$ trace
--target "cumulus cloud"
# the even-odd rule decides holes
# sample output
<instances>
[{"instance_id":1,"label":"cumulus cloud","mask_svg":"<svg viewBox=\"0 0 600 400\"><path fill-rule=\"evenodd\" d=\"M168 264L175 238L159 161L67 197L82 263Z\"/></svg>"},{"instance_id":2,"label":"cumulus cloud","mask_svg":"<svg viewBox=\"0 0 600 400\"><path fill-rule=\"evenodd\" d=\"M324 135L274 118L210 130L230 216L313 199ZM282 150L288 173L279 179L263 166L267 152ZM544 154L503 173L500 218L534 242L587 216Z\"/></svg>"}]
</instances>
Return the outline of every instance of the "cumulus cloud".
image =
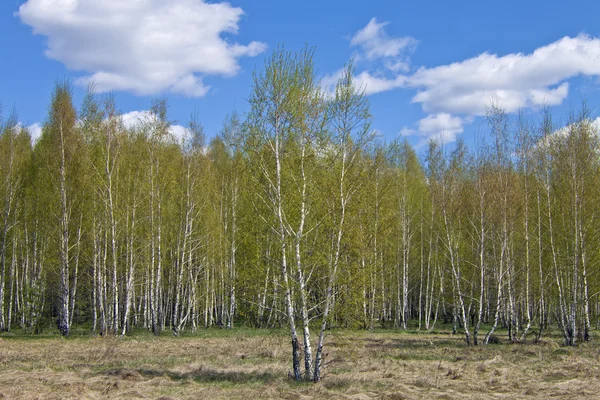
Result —
<instances>
[{"instance_id":1,"label":"cumulus cloud","mask_svg":"<svg viewBox=\"0 0 600 400\"><path fill-rule=\"evenodd\" d=\"M456 134L463 132L463 120L459 118L446 113L438 113L440 114L430 115L420 120L418 124L419 133L426 136L440 135L448 141L454 141Z\"/></svg>"},{"instance_id":2,"label":"cumulus cloud","mask_svg":"<svg viewBox=\"0 0 600 400\"><path fill-rule=\"evenodd\" d=\"M147 110L141 111L132 111L121 115L121 119L126 129L134 129L144 125L144 124L152 122L154 117L151 112ZM183 126L174 124L170 126L169 131L175 142L180 144L190 138L189 130Z\"/></svg>"},{"instance_id":3,"label":"cumulus cloud","mask_svg":"<svg viewBox=\"0 0 600 400\"><path fill-rule=\"evenodd\" d=\"M386 22L378 22L377 18L372 18L366 26L354 34L350 40L351 47L357 48L358 52L354 57L356 61L368 61L370 69L363 71L355 76L355 83L357 87L365 91L367 95L378 93L405 86L408 78L402 74L410 70L409 55L419 42L410 36L400 37L393 37L386 32L385 27L390 23ZM322 84L331 94L344 70L340 70L332 74L324 76L322 80Z\"/></svg>"},{"instance_id":4,"label":"cumulus cloud","mask_svg":"<svg viewBox=\"0 0 600 400\"><path fill-rule=\"evenodd\" d=\"M143 111L132 111L121 115L121 119L125 128L129 129L133 129L141 126L144 124L152 121L152 112L145 110Z\"/></svg>"},{"instance_id":5,"label":"cumulus cloud","mask_svg":"<svg viewBox=\"0 0 600 400\"><path fill-rule=\"evenodd\" d=\"M408 128L406 127L401 130L400 134L404 136L412 136L417 135L423 138L420 144L424 143L430 139L434 139L443 144L455 141L458 134L462 133L464 130L464 124L472 122L471 118L462 118L446 113L439 113L437 114L431 114L420 120L416 124L416 129Z\"/></svg>"},{"instance_id":6,"label":"cumulus cloud","mask_svg":"<svg viewBox=\"0 0 600 400\"><path fill-rule=\"evenodd\" d=\"M337 83L342 76L344 70L341 69L331 74L327 74L321 77L320 83L321 87L325 92L330 97L334 96L335 92L335 88Z\"/></svg>"},{"instance_id":7,"label":"cumulus cloud","mask_svg":"<svg viewBox=\"0 0 600 400\"><path fill-rule=\"evenodd\" d=\"M485 53L463 61L431 68L421 68L412 75L407 78L407 85L418 90L412 101L421 104L425 112L432 113L444 112L471 115L484 115L491 102L498 104L508 112L513 112L521 108L529 108L544 105L559 105L569 94L569 84L567 80L579 75L592 76L600 76L600 39L582 35L573 38L565 37L555 42L537 49L530 54L517 53L501 56Z\"/></svg>"},{"instance_id":8,"label":"cumulus cloud","mask_svg":"<svg viewBox=\"0 0 600 400\"><path fill-rule=\"evenodd\" d=\"M177 124L170 127L170 131L174 138L177 143L182 143L190 140L190 133L188 129L185 127Z\"/></svg>"},{"instance_id":9,"label":"cumulus cloud","mask_svg":"<svg viewBox=\"0 0 600 400\"><path fill-rule=\"evenodd\" d=\"M396 77L390 78L380 74L373 74L367 71L363 71L354 77L354 83L356 88L363 91L368 95L384 92L396 88L403 87L406 82L406 77L402 75ZM342 69L333 74L324 76L321 80L321 86L332 96L335 92L335 88L337 83L342 76L344 70Z\"/></svg>"},{"instance_id":10,"label":"cumulus cloud","mask_svg":"<svg viewBox=\"0 0 600 400\"><path fill-rule=\"evenodd\" d=\"M483 115L492 98L510 113L520 108L559 104L568 96L569 86L567 80L579 75L600 76L600 39L582 35L573 38L565 37L555 42L537 49L530 54L519 53L502 56L485 53L467 60L433 68L421 68L409 78L409 85L419 90L412 102L421 103L425 112L450 112L474 115Z\"/></svg>"},{"instance_id":11,"label":"cumulus cloud","mask_svg":"<svg viewBox=\"0 0 600 400\"><path fill-rule=\"evenodd\" d=\"M32 143L35 143L34 144L38 141L42 134L42 125L39 123L30 124L27 128L31 137Z\"/></svg>"},{"instance_id":12,"label":"cumulus cloud","mask_svg":"<svg viewBox=\"0 0 600 400\"><path fill-rule=\"evenodd\" d=\"M130 129L134 129L139 127L146 123L152 122L153 117L151 111L133 111L121 115L121 120L125 128ZM175 143L181 143L185 140L189 140L189 130L183 126L175 124L171 125L169 130ZM42 123L37 122L26 127L29 132L33 145L38 141L42 134ZM18 127L23 126L19 122Z\"/></svg>"},{"instance_id":13,"label":"cumulus cloud","mask_svg":"<svg viewBox=\"0 0 600 400\"><path fill-rule=\"evenodd\" d=\"M356 33L351 39L350 44L360 48L363 52L367 59L388 58L397 58L401 56L403 52L413 49L417 45L418 41L411 37L390 37L385 30L389 22L378 22L376 18L372 18L367 25ZM392 70L406 70L406 64L397 60L388 64Z\"/></svg>"},{"instance_id":14,"label":"cumulus cloud","mask_svg":"<svg viewBox=\"0 0 600 400\"><path fill-rule=\"evenodd\" d=\"M416 88L419 92L413 97L412 102L421 104L424 112L438 115L447 114L457 114L469 116L482 116L491 104L497 104L508 112L514 112L521 108L533 108L545 105L559 105L566 99L569 93L569 79L580 75L591 76L600 76L600 39L582 35L573 38L565 37L555 42L537 49L529 54L518 53L501 56L485 53L467 60L433 68L422 68L406 79L406 86Z\"/></svg>"},{"instance_id":15,"label":"cumulus cloud","mask_svg":"<svg viewBox=\"0 0 600 400\"><path fill-rule=\"evenodd\" d=\"M204 96L210 88L203 83L203 77L209 75L234 76L239 70L239 57L255 56L267 49L265 44L254 41L246 45L231 42L224 34L237 34L243 10L228 3L208 2L201 0L170 0L166 1L146 0L29 0L21 5L17 14L24 23L32 27L34 34L47 36L47 56L62 63L70 69L88 73L76 82L83 85L94 82L98 91L122 90L144 95L168 91L194 97Z\"/></svg>"},{"instance_id":16,"label":"cumulus cloud","mask_svg":"<svg viewBox=\"0 0 600 400\"><path fill-rule=\"evenodd\" d=\"M17 133L22 129L26 129L28 131L31 138L32 143L34 144L38 141L42 134L42 127L41 123L37 122L33 124L26 126L21 122L17 122L13 127L14 132Z\"/></svg>"},{"instance_id":17,"label":"cumulus cloud","mask_svg":"<svg viewBox=\"0 0 600 400\"><path fill-rule=\"evenodd\" d=\"M395 88L404 87L407 78L401 75L393 78L389 78L382 76L373 75L367 71L363 71L355 77L357 86L364 89L366 94L373 94L387 91Z\"/></svg>"},{"instance_id":18,"label":"cumulus cloud","mask_svg":"<svg viewBox=\"0 0 600 400\"><path fill-rule=\"evenodd\" d=\"M566 37L539 48L528 54L518 53L503 55L484 53L462 61L434 67L422 67L410 74L405 59L401 58L406 49L416 46L416 40L409 38L392 38L383 30L387 24L374 18L351 38L351 45L360 47L366 59L386 58L385 68L372 68L361 71L356 77L358 83L365 85L367 95L399 88L417 90L411 102L419 104L427 115L412 128L404 128L401 134L433 135L443 126L444 136L441 140L452 141L462 131L464 123L471 117L484 115L491 104L498 105L510 113L519 109L561 104L569 95L569 80L577 76L600 77L600 39L581 34L575 37Z\"/></svg>"}]
</instances>

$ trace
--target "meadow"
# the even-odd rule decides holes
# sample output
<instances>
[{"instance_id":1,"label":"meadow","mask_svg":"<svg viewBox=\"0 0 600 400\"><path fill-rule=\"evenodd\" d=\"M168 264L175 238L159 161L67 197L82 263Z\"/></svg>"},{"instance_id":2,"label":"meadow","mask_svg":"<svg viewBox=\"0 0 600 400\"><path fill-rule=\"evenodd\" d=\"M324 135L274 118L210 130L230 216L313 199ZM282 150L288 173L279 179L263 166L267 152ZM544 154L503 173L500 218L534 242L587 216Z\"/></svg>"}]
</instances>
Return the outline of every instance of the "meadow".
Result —
<instances>
[{"instance_id":1,"label":"meadow","mask_svg":"<svg viewBox=\"0 0 600 400\"><path fill-rule=\"evenodd\" d=\"M508 344L500 331L499 343L486 346L466 346L462 336L443 330L425 333L417 331L380 330L368 331L342 330L330 332L327 338L325 375L320 383L296 382L289 378L291 362L290 345L285 331L238 328L230 330L210 329L175 337L167 333L157 337L141 331L126 337L94 337L75 331L70 339L65 339L51 332L31 337L19 332L0 334L0 398L16 399L142 398L163 399L234 398L254 399L262 398L306 399L310 398L377 399L455 399L510 398L514 399L553 398L592 398L600 393L600 345L593 341L574 347L562 347L558 337L547 338L538 343Z\"/></svg>"}]
</instances>

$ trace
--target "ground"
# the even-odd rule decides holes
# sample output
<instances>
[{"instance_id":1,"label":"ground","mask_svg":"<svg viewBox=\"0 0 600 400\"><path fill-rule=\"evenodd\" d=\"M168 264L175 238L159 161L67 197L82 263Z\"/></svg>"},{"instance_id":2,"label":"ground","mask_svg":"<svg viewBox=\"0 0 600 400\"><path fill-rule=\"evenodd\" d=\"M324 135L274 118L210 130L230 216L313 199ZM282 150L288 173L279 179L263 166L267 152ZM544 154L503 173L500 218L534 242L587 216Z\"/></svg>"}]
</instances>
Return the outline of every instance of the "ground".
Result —
<instances>
[{"instance_id":1,"label":"ground","mask_svg":"<svg viewBox=\"0 0 600 400\"><path fill-rule=\"evenodd\" d=\"M379 399L464 399L507 398L515 399L554 398L597 398L600 394L600 344L593 341L574 348L561 347L556 339L548 339L536 344L498 344L482 347L467 347L463 342L463 337L446 332L426 333L385 330L365 331L333 331L327 337L324 379L319 383L297 383L289 379L291 356L289 341L284 331L237 329L228 331L212 329L177 338L167 334L160 337L137 333L129 337L73 337L65 340L54 335L32 336L14 333L0 335L0 398L88 399L111 398L188 399L211 398L243 398L247 400L262 398L306 399L310 398Z\"/></svg>"}]
</instances>

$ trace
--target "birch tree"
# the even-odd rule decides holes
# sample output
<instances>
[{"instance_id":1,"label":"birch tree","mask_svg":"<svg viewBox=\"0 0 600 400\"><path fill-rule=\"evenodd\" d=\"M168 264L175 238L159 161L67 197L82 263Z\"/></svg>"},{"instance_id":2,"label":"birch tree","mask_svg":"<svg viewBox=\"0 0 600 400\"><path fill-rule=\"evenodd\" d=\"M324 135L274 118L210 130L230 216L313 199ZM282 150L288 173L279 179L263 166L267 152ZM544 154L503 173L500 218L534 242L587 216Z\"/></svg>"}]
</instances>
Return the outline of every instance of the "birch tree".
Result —
<instances>
[{"instance_id":1,"label":"birch tree","mask_svg":"<svg viewBox=\"0 0 600 400\"><path fill-rule=\"evenodd\" d=\"M2 204L2 213L0 222L0 332L9 330L10 324L10 313L11 303L8 304L9 309L7 314L4 301L6 292L7 276L7 264L14 265L13 260L17 255L12 252L9 245L16 239L10 240L11 233L16 225L16 211L18 196L22 182L22 178L19 169L19 159L26 155L17 153L24 150L18 148L18 137L20 129L17 124L18 120L15 111L11 114L6 122L3 121L0 107L0 200Z\"/></svg>"},{"instance_id":2,"label":"birch tree","mask_svg":"<svg viewBox=\"0 0 600 400\"><path fill-rule=\"evenodd\" d=\"M346 230L348 209L350 205L364 181L359 161L363 153L373 137L373 133L370 128L371 118L368 100L362 88L356 86L353 76L354 70L353 65L349 63L337 84L335 90L335 97L332 101L330 112L331 129L330 138L332 149L332 169L335 173L335 191L332 195L335 201L332 212L334 216L334 238L333 253L327 273L327 287L325 295L325 301L315 360L314 381L319 381L321 376L322 361L325 333L332 304L333 294L342 257L344 234Z\"/></svg>"},{"instance_id":3,"label":"birch tree","mask_svg":"<svg viewBox=\"0 0 600 400\"><path fill-rule=\"evenodd\" d=\"M280 47L266 63L264 73L255 74L250 104L252 108L248 119L245 145L260 181L261 192L257 194L270 211L271 215L262 217L270 226L277 239L279 247L279 266L283 285L285 304L291 339L293 376L297 381L302 379L296 321L295 300L291 290L297 290L299 297L300 316L302 320L304 351L304 376L310 381L313 377L313 368L308 309L307 277L302 258L302 246L309 201L309 177L306 169L309 156L313 152L312 129L318 126L320 101L316 83L311 50L305 49L301 54L293 54Z\"/></svg>"},{"instance_id":4,"label":"birch tree","mask_svg":"<svg viewBox=\"0 0 600 400\"><path fill-rule=\"evenodd\" d=\"M51 220L48 231L56 242L57 259L59 283L58 288L58 307L59 313L58 326L62 336L68 336L70 332L74 299L77 289L83 215L82 203L85 193L84 165L85 149L80 132L76 126L77 114L72 102L71 87L69 81L56 84L53 94L48 119L43 129L43 133L36 151L40 153L37 158L42 164L39 173L39 179L36 183L43 188L44 204L50 212Z\"/></svg>"}]
</instances>

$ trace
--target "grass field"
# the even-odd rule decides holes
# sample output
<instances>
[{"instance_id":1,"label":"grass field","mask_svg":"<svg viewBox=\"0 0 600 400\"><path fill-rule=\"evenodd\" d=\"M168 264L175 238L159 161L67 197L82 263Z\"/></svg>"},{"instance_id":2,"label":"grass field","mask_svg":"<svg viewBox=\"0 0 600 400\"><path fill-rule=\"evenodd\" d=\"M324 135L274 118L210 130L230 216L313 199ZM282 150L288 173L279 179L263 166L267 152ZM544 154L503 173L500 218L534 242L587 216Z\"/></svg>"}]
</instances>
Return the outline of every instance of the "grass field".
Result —
<instances>
[{"instance_id":1,"label":"grass field","mask_svg":"<svg viewBox=\"0 0 600 400\"><path fill-rule=\"evenodd\" d=\"M130 337L75 337L65 340L51 334L37 337L13 333L0 335L0 398L43 398L52 399L75 398L143 398L158 399L241 398L248 400L263 398L306 399L310 398L383 399L471 399L494 398L528 399L539 398L600 398L600 344L592 342L573 348L560 347L555 341L547 339L537 344L497 344L484 347L468 347L463 344L463 337L445 332L430 333L404 332L386 330L372 331L335 331L327 337L325 377L321 383L296 383L288 378L291 355L285 331L235 329L230 331L211 329L192 335L176 338L167 334L158 338L140 332Z\"/></svg>"}]
</instances>

